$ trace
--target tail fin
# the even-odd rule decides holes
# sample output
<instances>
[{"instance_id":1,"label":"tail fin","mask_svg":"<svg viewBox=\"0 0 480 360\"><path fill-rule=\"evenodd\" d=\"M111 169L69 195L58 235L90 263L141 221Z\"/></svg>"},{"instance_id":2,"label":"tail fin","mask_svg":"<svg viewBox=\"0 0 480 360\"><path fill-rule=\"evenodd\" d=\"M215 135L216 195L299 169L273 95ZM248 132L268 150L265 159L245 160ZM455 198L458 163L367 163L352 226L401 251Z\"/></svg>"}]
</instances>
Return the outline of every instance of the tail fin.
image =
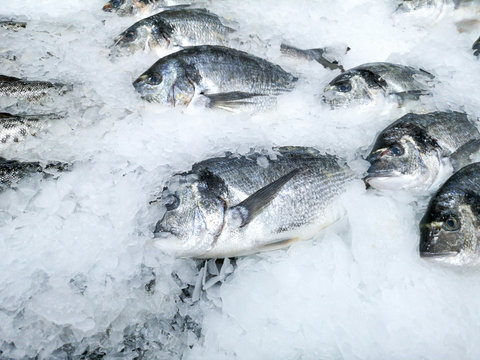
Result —
<instances>
[{"instance_id":1,"label":"tail fin","mask_svg":"<svg viewBox=\"0 0 480 360\"><path fill-rule=\"evenodd\" d=\"M339 57L336 51L330 48L326 48L308 49L304 50L285 44L281 44L280 50L282 54L287 56L304 59L311 61L316 61L321 64L325 68L327 68L331 70L340 69L341 73L345 71L343 66L340 64L336 58ZM349 51L350 47L346 47L345 53Z\"/></svg>"}]
</instances>

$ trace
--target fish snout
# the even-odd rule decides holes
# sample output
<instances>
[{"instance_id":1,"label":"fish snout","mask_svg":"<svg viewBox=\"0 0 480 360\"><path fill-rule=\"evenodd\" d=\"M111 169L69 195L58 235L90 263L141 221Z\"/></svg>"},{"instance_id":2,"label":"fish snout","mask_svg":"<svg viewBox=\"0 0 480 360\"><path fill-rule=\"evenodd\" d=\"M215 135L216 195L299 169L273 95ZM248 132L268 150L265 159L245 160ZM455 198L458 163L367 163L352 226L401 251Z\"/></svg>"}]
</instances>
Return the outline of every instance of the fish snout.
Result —
<instances>
[{"instance_id":1,"label":"fish snout","mask_svg":"<svg viewBox=\"0 0 480 360\"><path fill-rule=\"evenodd\" d=\"M145 83L145 81L148 77L148 75L142 75L139 77L132 83L136 90L139 91L140 91Z\"/></svg>"},{"instance_id":2,"label":"fish snout","mask_svg":"<svg viewBox=\"0 0 480 360\"><path fill-rule=\"evenodd\" d=\"M112 5L109 3L108 3L104 5L102 9L104 10L102 11L111 12L112 10Z\"/></svg>"}]
</instances>

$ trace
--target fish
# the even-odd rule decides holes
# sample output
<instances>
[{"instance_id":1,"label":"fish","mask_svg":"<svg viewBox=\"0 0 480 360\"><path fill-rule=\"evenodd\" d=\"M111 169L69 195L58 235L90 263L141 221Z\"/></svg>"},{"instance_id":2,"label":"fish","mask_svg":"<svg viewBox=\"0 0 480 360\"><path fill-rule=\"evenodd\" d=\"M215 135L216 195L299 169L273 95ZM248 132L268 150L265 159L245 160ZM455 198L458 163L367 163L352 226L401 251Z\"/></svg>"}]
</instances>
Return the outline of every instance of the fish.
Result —
<instances>
[{"instance_id":1,"label":"fish","mask_svg":"<svg viewBox=\"0 0 480 360\"><path fill-rule=\"evenodd\" d=\"M399 105L408 100L417 100L421 95L430 95L430 90L434 85L434 75L422 69L418 69L408 66L383 62L364 64L350 69L335 77L324 89L324 101L334 107L345 106L353 104L368 104L374 102L380 98L394 99Z\"/></svg>"},{"instance_id":2,"label":"fish","mask_svg":"<svg viewBox=\"0 0 480 360\"><path fill-rule=\"evenodd\" d=\"M167 7L184 7L189 6L192 2L187 0L187 1L178 0L174 1L164 0L109 0L103 7L103 11L110 12L114 12L121 16L130 16L138 14L150 13L156 10L160 10Z\"/></svg>"},{"instance_id":3,"label":"fish","mask_svg":"<svg viewBox=\"0 0 480 360\"><path fill-rule=\"evenodd\" d=\"M342 49L339 49L331 47L320 48L310 49L300 49L293 46L282 43L280 47L280 51L282 55L298 59L303 59L311 61L315 61L322 65L323 67L332 70L340 69L341 73L345 71L343 65L339 64L338 58L340 58L342 54L346 54L347 52L351 50L349 46L342 46Z\"/></svg>"},{"instance_id":4,"label":"fish","mask_svg":"<svg viewBox=\"0 0 480 360\"><path fill-rule=\"evenodd\" d=\"M478 0L402 0L398 5L397 11L402 12L408 12L421 10L428 9L436 9L437 11L441 11L450 6L456 9L457 9L473 5L474 4L478 5Z\"/></svg>"},{"instance_id":5,"label":"fish","mask_svg":"<svg viewBox=\"0 0 480 360\"><path fill-rule=\"evenodd\" d=\"M0 20L0 27L4 29L9 30L17 31L21 29L26 28L27 24L27 23L22 21L8 20Z\"/></svg>"},{"instance_id":6,"label":"fish","mask_svg":"<svg viewBox=\"0 0 480 360\"><path fill-rule=\"evenodd\" d=\"M35 135L38 131L44 127L49 120L58 119L64 116L57 114L46 114L36 115L18 114L16 115L8 113L0 113L0 149L8 146L14 143L19 142L29 135Z\"/></svg>"},{"instance_id":7,"label":"fish","mask_svg":"<svg viewBox=\"0 0 480 360\"><path fill-rule=\"evenodd\" d=\"M35 101L56 95L62 95L73 89L72 85L54 82L22 79L10 76L0 75L0 97L8 97L20 100Z\"/></svg>"},{"instance_id":8,"label":"fish","mask_svg":"<svg viewBox=\"0 0 480 360\"><path fill-rule=\"evenodd\" d=\"M346 191L347 184L354 179L354 175L344 160L335 156L321 153L316 149L304 147L282 147L274 149L276 157L267 157L261 152L253 151L246 155L228 154L194 164L191 171L174 175L167 184L158 200L164 211L163 217L157 222L154 231L154 245L165 252L180 257L203 258L221 258L241 256L263 251L273 250L288 246L293 242L310 238L339 219L343 214L338 201L340 195Z\"/></svg>"},{"instance_id":9,"label":"fish","mask_svg":"<svg viewBox=\"0 0 480 360\"><path fill-rule=\"evenodd\" d=\"M203 98L207 107L218 108L233 110L240 108L266 109L276 104L276 96L289 91L293 90L295 83L298 79L278 66L268 61L239 50L221 46L204 45L186 48L162 58L134 81L133 85L142 98L148 101L174 105L188 105L195 99Z\"/></svg>"},{"instance_id":10,"label":"fish","mask_svg":"<svg viewBox=\"0 0 480 360\"><path fill-rule=\"evenodd\" d=\"M416 192L423 192L435 189L445 178L450 168L457 169L471 162L470 157L480 149L480 134L476 126L465 113L445 111L447 112L434 112L423 114L410 113L405 115L391 124L379 134L367 159L370 163L365 180L372 188L393 190L404 189Z\"/></svg>"},{"instance_id":11,"label":"fish","mask_svg":"<svg viewBox=\"0 0 480 360\"><path fill-rule=\"evenodd\" d=\"M478 265L480 257L480 163L477 162L464 167L450 177L430 200L426 211L419 225L420 230L419 253L422 258L434 260L441 263L461 266L466 265Z\"/></svg>"},{"instance_id":12,"label":"fish","mask_svg":"<svg viewBox=\"0 0 480 360\"><path fill-rule=\"evenodd\" d=\"M16 160L10 160L0 157L0 192L9 188L15 188L18 183L27 176L37 173L41 174L46 178L58 175L58 173L69 170L71 166L70 164L59 162L53 162L43 165L39 162L24 162Z\"/></svg>"},{"instance_id":13,"label":"fish","mask_svg":"<svg viewBox=\"0 0 480 360\"><path fill-rule=\"evenodd\" d=\"M164 50L174 47L182 47L196 45L225 45L229 35L235 30L223 24L221 19L217 15L212 13L205 9L179 8L165 10L161 12L141 20L137 22L115 38L112 54L119 55L133 53L139 50L148 51L151 49Z\"/></svg>"}]
</instances>

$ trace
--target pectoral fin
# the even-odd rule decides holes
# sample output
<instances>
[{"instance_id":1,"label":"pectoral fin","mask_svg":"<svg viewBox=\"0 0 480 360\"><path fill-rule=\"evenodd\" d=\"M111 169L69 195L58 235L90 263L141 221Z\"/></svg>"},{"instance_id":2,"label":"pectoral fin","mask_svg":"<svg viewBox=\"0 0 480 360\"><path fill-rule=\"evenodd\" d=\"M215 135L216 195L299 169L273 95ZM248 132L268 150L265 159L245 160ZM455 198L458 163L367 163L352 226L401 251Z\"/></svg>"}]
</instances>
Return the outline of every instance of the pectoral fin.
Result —
<instances>
[{"instance_id":1,"label":"pectoral fin","mask_svg":"<svg viewBox=\"0 0 480 360\"><path fill-rule=\"evenodd\" d=\"M299 171L299 169L295 169L290 172L262 188L237 205L228 210L230 214L238 224L238 227L242 227L246 225L251 221L274 199L276 195L288 181L292 179Z\"/></svg>"},{"instance_id":2,"label":"pectoral fin","mask_svg":"<svg viewBox=\"0 0 480 360\"><path fill-rule=\"evenodd\" d=\"M230 92L226 93L206 94L204 93L200 94L209 99L208 107L213 108L220 108L226 110L232 111L241 106L257 103L261 96L262 97L267 95L262 94L242 92Z\"/></svg>"},{"instance_id":3,"label":"pectoral fin","mask_svg":"<svg viewBox=\"0 0 480 360\"><path fill-rule=\"evenodd\" d=\"M432 95L430 94L432 93L427 90L409 90L411 91L397 92L391 94L395 96L396 96L400 99L400 103L402 104L406 101L411 100L418 100L421 96Z\"/></svg>"},{"instance_id":4,"label":"pectoral fin","mask_svg":"<svg viewBox=\"0 0 480 360\"><path fill-rule=\"evenodd\" d=\"M475 139L468 142L463 145L453 153L452 153L450 157L451 161L454 171L456 171L465 166L472 163L470 156L480 151L480 139Z\"/></svg>"}]
</instances>

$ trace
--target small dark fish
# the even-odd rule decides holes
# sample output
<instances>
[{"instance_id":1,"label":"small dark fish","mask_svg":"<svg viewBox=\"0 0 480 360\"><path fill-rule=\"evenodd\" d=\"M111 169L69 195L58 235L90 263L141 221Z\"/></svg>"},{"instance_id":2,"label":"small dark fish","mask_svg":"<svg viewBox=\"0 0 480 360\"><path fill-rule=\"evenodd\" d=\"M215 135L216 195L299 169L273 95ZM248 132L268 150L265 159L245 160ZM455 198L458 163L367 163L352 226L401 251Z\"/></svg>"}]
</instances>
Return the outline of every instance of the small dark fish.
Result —
<instances>
[{"instance_id":1,"label":"small dark fish","mask_svg":"<svg viewBox=\"0 0 480 360\"><path fill-rule=\"evenodd\" d=\"M400 104L407 100L416 100L422 95L426 95L430 94L429 89L434 86L434 76L426 71L407 66L389 63L381 63L367 63L348 70L334 78L324 90L324 100L333 106L345 106L352 103L365 104L373 102L379 98L393 97Z\"/></svg>"},{"instance_id":2,"label":"small dark fish","mask_svg":"<svg viewBox=\"0 0 480 360\"><path fill-rule=\"evenodd\" d=\"M311 238L321 230L339 219L343 212L337 201L339 196L346 190L346 186L353 178L353 174L344 161L333 156L320 154L316 149L301 147L284 147L276 149L279 153L276 159L270 159L264 155L256 152L243 156L228 155L224 157L212 158L193 165L192 171L174 176L163 191L160 201L165 206L166 212L155 228L155 246L182 257L209 258L240 256L261 251L271 250L287 246L294 241Z\"/></svg>"},{"instance_id":3,"label":"small dark fish","mask_svg":"<svg viewBox=\"0 0 480 360\"><path fill-rule=\"evenodd\" d=\"M44 81L27 80L3 75L0 75L0 97L11 97L20 100L37 101L45 97L64 94L67 92L72 90L72 86L70 85L59 83Z\"/></svg>"},{"instance_id":4,"label":"small dark fish","mask_svg":"<svg viewBox=\"0 0 480 360\"><path fill-rule=\"evenodd\" d=\"M424 216L420 223L420 243L419 248L420 256L426 258L449 264L460 265L479 264L480 255L480 163L474 163L463 168L450 177L431 200Z\"/></svg>"},{"instance_id":5,"label":"small dark fish","mask_svg":"<svg viewBox=\"0 0 480 360\"><path fill-rule=\"evenodd\" d=\"M122 33L114 41L114 49L113 54L132 53L139 50L147 51L151 49L162 50L177 46L182 47L196 45L225 45L228 37L234 30L224 25L219 17L205 9L176 8L166 10L152 16L143 19L137 22Z\"/></svg>"},{"instance_id":6,"label":"small dark fish","mask_svg":"<svg viewBox=\"0 0 480 360\"><path fill-rule=\"evenodd\" d=\"M150 13L155 10L159 10L166 7L180 7L187 6L192 2L187 0L186 1L178 0L174 1L164 0L109 0L105 6L103 7L103 11L110 12L114 12L121 16L129 16L134 15L138 13Z\"/></svg>"},{"instance_id":7,"label":"small dark fish","mask_svg":"<svg viewBox=\"0 0 480 360\"><path fill-rule=\"evenodd\" d=\"M245 52L225 47L205 45L203 46L189 47L160 59L132 84L145 100L174 105L188 105L196 97L202 97L208 101L208 106L231 110L237 107L269 108L276 103L276 97L282 93L291 91L297 78L285 71L279 66Z\"/></svg>"},{"instance_id":8,"label":"small dark fish","mask_svg":"<svg viewBox=\"0 0 480 360\"><path fill-rule=\"evenodd\" d=\"M371 163L366 180L372 187L380 189L408 189L424 192L440 182L450 167L458 168L472 161L468 158L480 149L480 134L474 123L468 119L467 114L456 112L433 112L425 114L418 114L410 113L400 118L381 132L378 136L371 152L367 159Z\"/></svg>"},{"instance_id":9,"label":"small dark fish","mask_svg":"<svg viewBox=\"0 0 480 360\"><path fill-rule=\"evenodd\" d=\"M308 49L307 50L301 49L285 44L281 44L280 50L283 55L296 58L305 59L311 61L315 61L322 65L323 67L331 70L340 69L340 71L344 72L343 66L339 63L338 59L341 54L337 49L328 48ZM346 53L351 49L346 46L343 52Z\"/></svg>"},{"instance_id":10,"label":"small dark fish","mask_svg":"<svg viewBox=\"0 0 480 360\"><path fill-rule=\"evenodd\" d=\"M58 162L42 165L38 162L22 162L15 160L8 160L0 157L0 190L13 187L21 180L27 176L35 173L39 173L46 177L54 176L58 173L69 169L70 165L68 164Z\"/></svg>"},{"instance_id":11,"label":"small dark fish","mask_svg":"<svg viewBox=\"0 0 480 360\"><path fill-rule=\"evenodd\" d=\"M8 30L18 31L19 29L26 28L27 24L26 22L17 21L11 20L0 20L0 27L5 29Z\"/></svg>"},{"instance_id":12,"label":"small dark fish","mask_svg":"<svg viewBox=\"0 0 480 360\"><path fill-rule=\"evenodd\" d=\"M48 121L60 118L64 116L57 114L30 115L22 114L15 115L7 113L0 113L0 149L22 140L29 135L34 135L45 126Z\"/></svg>"}]
</instances>

